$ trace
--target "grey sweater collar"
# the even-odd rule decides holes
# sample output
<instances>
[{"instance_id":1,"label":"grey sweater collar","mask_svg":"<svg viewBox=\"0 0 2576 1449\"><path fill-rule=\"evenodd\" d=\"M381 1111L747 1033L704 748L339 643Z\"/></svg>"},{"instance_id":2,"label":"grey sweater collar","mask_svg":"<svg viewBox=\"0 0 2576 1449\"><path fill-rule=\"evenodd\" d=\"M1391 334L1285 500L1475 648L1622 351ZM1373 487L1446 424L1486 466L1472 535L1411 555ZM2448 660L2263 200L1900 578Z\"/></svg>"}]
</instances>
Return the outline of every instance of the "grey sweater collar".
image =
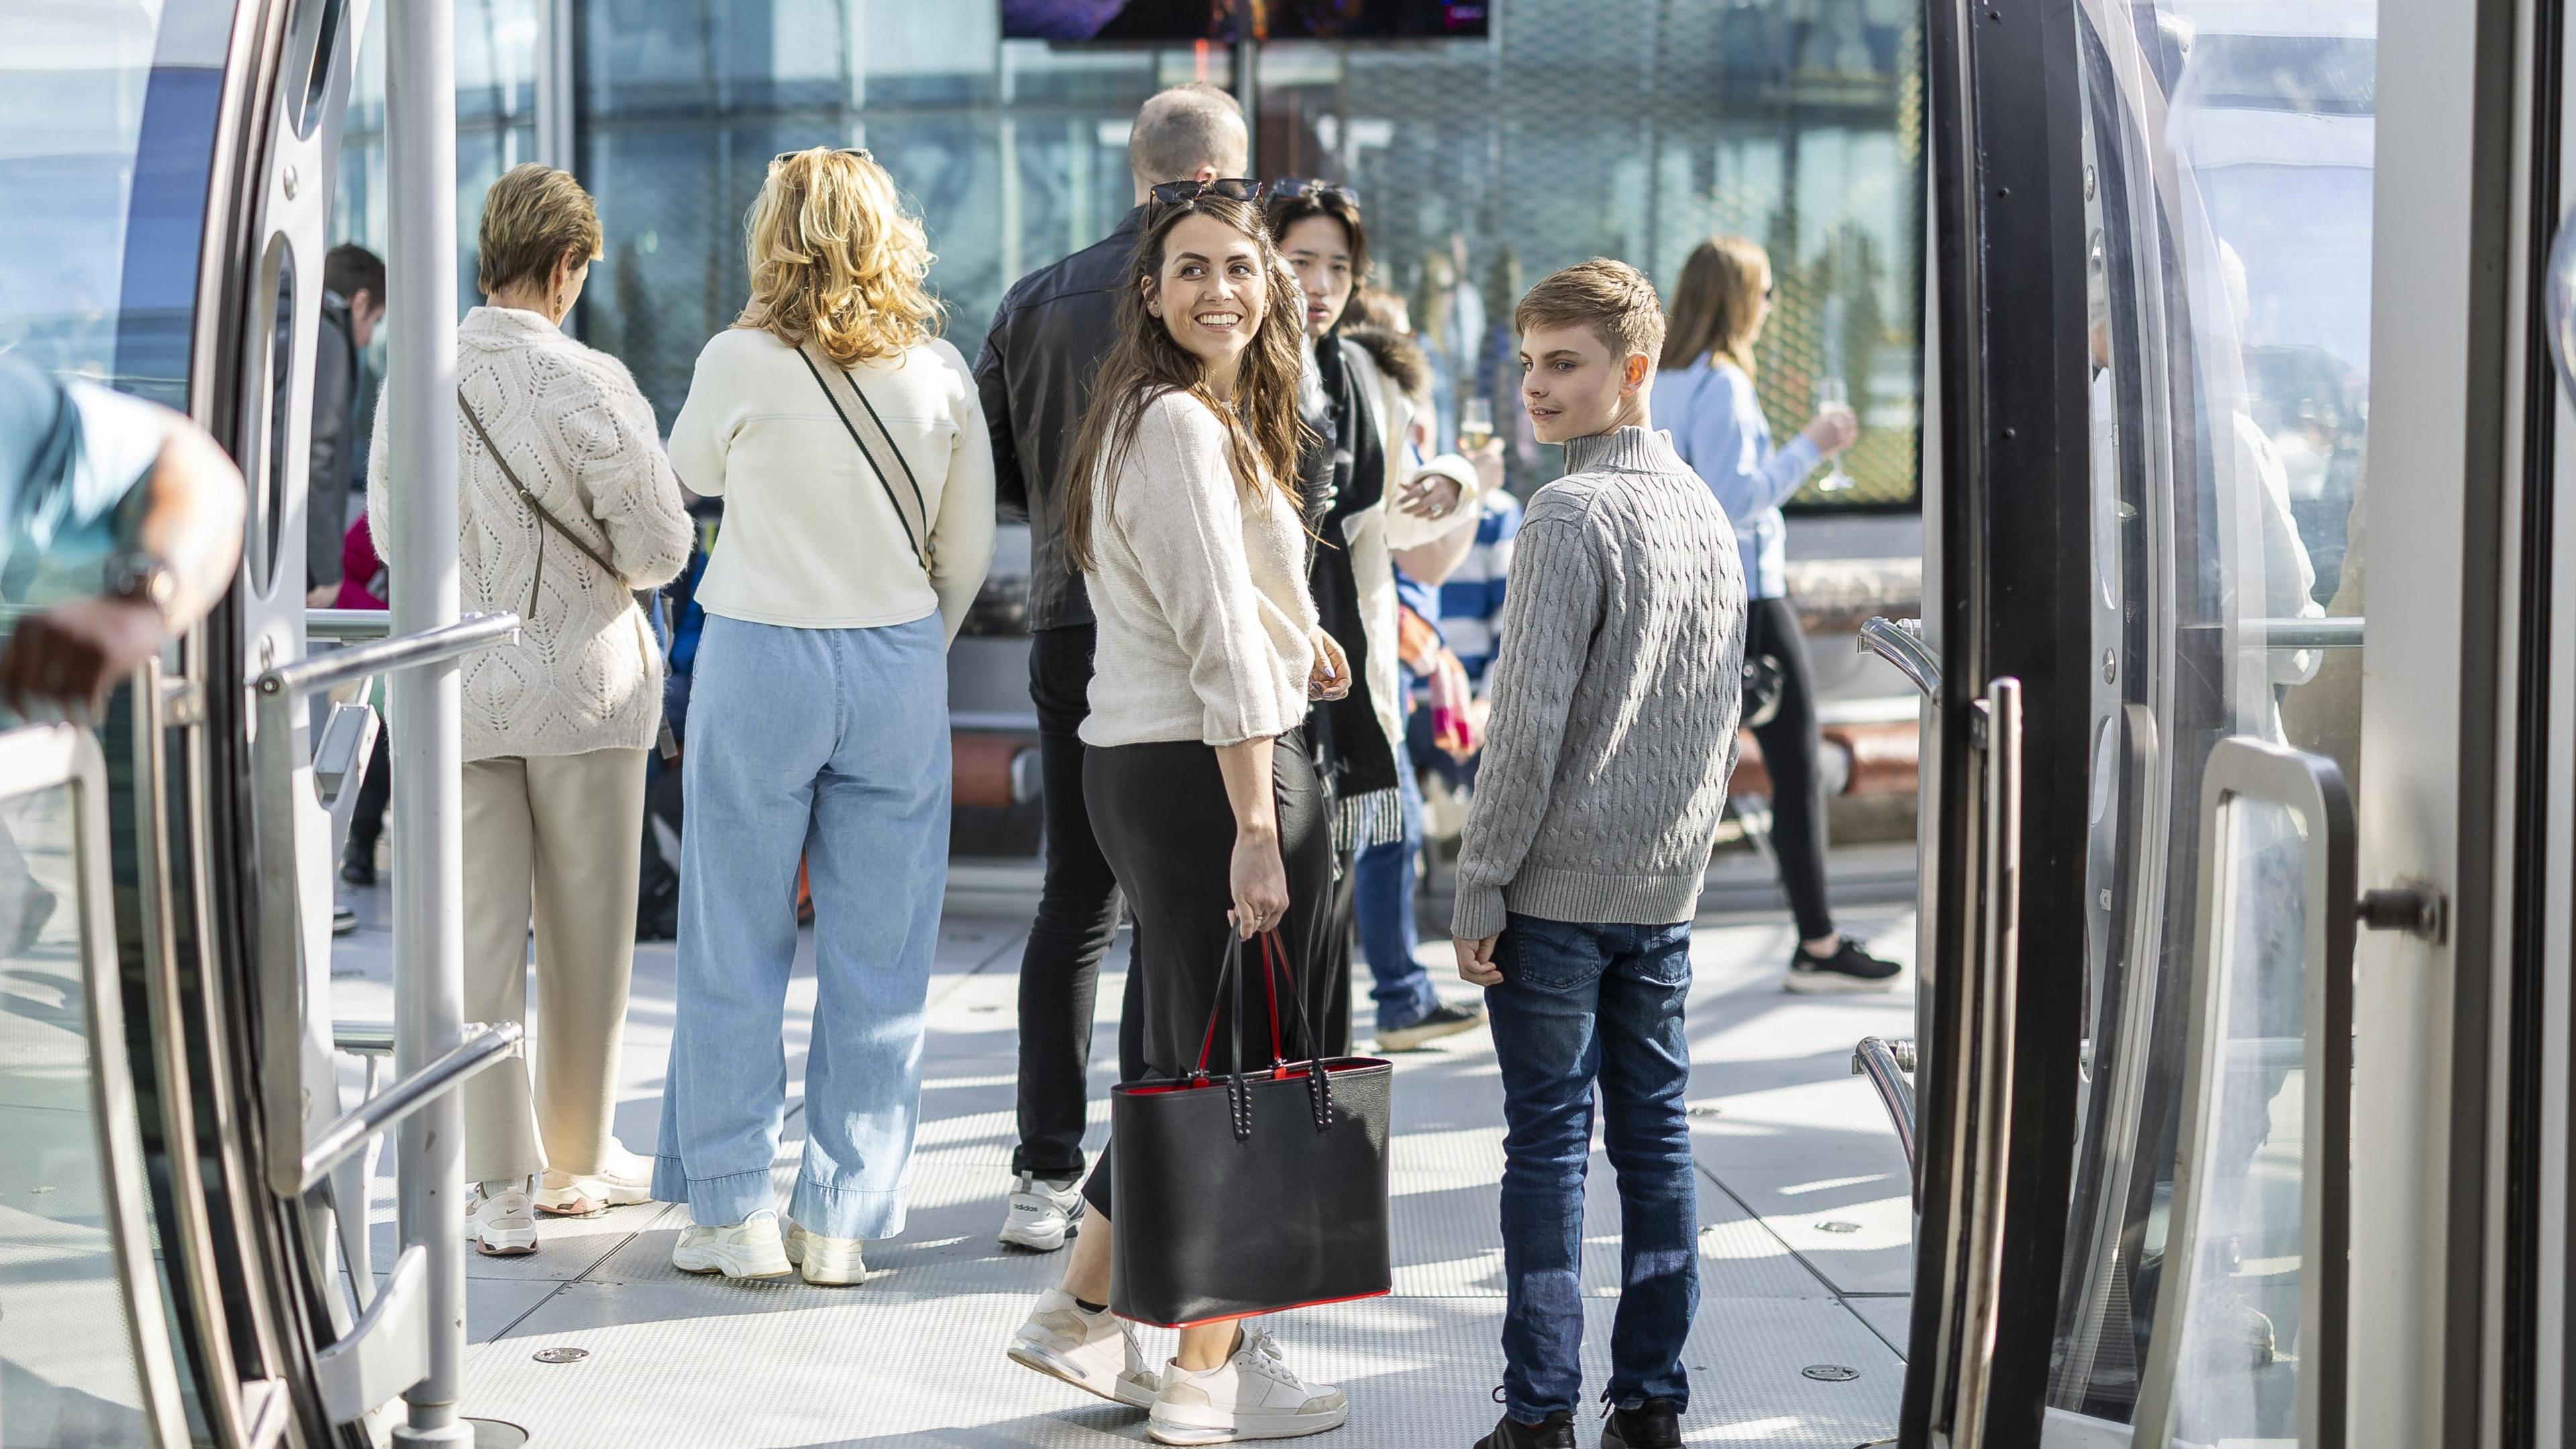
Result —
<instances>
[{"instance_id":1,"label":"grey sweater collar","mask_svg":"<svg viewBox=\"0 0 2576 1449\"><path fill-rule=\"evenodd\" d=\"M1564 446L1567 473L1611 471L1649 473L1668 473L1684 471L1687 465L1681 460L1665 433L1630 424L1605 433L1569 439Z\"/></svg>"}]
</instances>

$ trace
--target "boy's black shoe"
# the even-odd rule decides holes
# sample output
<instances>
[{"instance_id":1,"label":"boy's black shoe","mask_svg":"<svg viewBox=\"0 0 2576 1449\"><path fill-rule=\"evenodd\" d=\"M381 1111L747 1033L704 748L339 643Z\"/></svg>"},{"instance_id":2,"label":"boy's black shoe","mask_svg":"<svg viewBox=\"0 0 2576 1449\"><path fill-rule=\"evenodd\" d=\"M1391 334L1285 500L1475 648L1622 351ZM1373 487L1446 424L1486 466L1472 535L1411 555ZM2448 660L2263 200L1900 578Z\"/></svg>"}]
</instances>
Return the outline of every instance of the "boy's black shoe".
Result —
<instances>
[{"instance_id":1,"label":"boy's black shoe","mask_svg":"<svg viewBox=\"0 0 2576 1449\"><path fill-rule=\"evenodd\" d=\"M1803 945L1794 947L1785 987L1789 992L1813 994L1886 992L1892 989L1902 972L1902 966L1870 955L1848 936L1841 937L1833 953L1820 957L1810 954Z\"/></svg>"},{"instance_id":2,"label":"boy's black shoe","mask_svg":"<svg viewBox=\"0 0 2576 1449\"><path fill-rule=\"evenodd\" d=\"M1475 1449L1576 1449L1572 1414L1568 1410L1549 1413L1538 1425L1524 1425L1504 1416L1492 1432L1477 1442Z\"/></svg>"},{"instance_id":3,"label":"boy's black shoe","mask_svg":"<svg viewBox=\"0 0 2576 1449\"><path fill-rule=\"evenodd\" d=\"M1647 1400L1635 1410L1612 1408L1604 1424L1601 1441L1602 1449L1678 1449L1682 1444L1678 1409L1671 1399L1656 1397Z\"/></svg>"}]
</instances>

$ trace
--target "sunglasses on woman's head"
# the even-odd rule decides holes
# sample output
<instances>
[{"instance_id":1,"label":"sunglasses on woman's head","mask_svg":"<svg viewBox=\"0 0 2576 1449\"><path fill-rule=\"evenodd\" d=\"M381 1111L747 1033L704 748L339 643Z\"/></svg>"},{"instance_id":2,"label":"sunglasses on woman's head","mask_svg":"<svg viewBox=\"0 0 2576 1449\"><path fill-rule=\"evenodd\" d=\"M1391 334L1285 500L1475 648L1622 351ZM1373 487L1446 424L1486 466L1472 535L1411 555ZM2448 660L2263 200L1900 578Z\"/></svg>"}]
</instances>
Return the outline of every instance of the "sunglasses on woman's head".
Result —
<instances>
[{"instance_id":1,"label":"sunglasses on woman's head","mask_svg":"<svg viewBox=\"0 0 2576 1449\"><path fill-rule=\"evenodd\" d=\"M842 147L832 149L832 154L854 156L863 160L872 160L872 152L866 147ZM782 164L815 148L802 148L778 153L773 158L773 166Z\"/></svg>"},{"instance_id":2,"label":"sunglasses on woman's head","mask_svg":"<svg viewBox=\"0 0 2576 1449\"><path fill-rule=\"evenodd\" d=\"M1204 182L1195 180L1160 183L1150 188L1150 199L1158 206L1174 206L1183 205L1209 195L1246 203L1257 201L1261 193L1261 184L1254 178L1216 178Z\"/></svg>"},{"instance_id":3,"label":"sunglasses on woman's head","mask_svg":"<svg viewBox=\"0 0 2576 1449\"><path fill-rule=\"evenodd\" d=\"M1314 197L1330 197L1357 206L1357 193L1340 183L1311 178L1282 177L1269 184L1265 192L1270 199Z\"/></svg>"}]
</instances>

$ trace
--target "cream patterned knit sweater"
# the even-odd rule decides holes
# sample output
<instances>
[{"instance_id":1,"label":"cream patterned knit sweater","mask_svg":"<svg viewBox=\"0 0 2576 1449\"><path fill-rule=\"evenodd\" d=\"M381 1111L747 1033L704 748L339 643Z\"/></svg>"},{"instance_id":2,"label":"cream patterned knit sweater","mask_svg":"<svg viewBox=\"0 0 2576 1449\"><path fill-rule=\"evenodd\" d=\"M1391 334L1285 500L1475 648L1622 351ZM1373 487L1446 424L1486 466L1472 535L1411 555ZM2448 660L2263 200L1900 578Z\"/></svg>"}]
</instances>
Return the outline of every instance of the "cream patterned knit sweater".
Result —
<instances>
[{"instance_id":1,"label":"cream patterned knit sweater","mask_svg":"<svg viewBox=\"0 0 2576 1449\"><path fill-rule=\"evenodd\" d=\"M471 310L458 325L458 382L511 467L553 515L616 565L623 578L611 578L532 514L458 412L461 607L464 613L506 611L526 614L518 639L467 657L462 670L462 741L465 761L511 756L564 756L604 749L649 747L656 738L662 703L662 661L631 589L657 587L675 577L688 559L692 528L650 406L618 360L579 344L535 312L485 305ZM389 408L378 408L369 467L369 514L379 556L393 558L387 473ZM542 574L532 615L528 603L543 531Z\"/></svg>"},{"instance_id":2,"label":"cream patterned knit sweater","mask_svg":"<svg viewBox=\"0 0 2576 1449\"><path fill-rule=\"evenodd\" d=\"M1566 443L1567 474L1534 495L1518 538L1490 681L1493 713L1456 870L1452 936L1476 941L1501 932L1507 911L1567 923L1665 924L1691 920L1736 756L1747 593L1729 519L1704 483L1678 456L1665 435L1632 426Z\"/></svg>"}]
</instances>

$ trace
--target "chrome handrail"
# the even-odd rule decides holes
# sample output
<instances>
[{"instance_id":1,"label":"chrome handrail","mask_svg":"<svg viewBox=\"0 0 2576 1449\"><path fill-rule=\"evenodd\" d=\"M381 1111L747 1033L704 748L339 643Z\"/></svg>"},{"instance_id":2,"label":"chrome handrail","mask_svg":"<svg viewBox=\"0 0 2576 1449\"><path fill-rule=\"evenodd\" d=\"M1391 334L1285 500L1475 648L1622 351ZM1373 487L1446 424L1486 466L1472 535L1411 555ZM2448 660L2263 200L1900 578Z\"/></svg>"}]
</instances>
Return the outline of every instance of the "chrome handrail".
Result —
<instances>
[{"instance_id":1,"label":"chrome handrail","mask_svg":"<svg viewBox=\"0 0 2576 1449\"><path fill-rule=\"evenodd\" d=\"M2304 618L2278 617L2248 619L2243 622L2244 631L2270 650L2339 649L2364 647L2365 619L2358 615Z\"/></svg>"},{"instance_id":2,"label":"chrome handrail","mask_svg":"<svg viewBox=\"0 0 2576 1449\"><path fill-rule=\"evenodd\" d=\"M267 670L254 681L261 695L304 694L377 674L418 667L461 656L517 634L521 622L514 612L467 615L452 623L398 638L386 638L299 659Z\"/></svg>"},{"instance_id":3,"label":"chrome handrail","mask_svg":"<svg viewBox=\"0 0 2576 1449\"><path fill-rule=\"evenodd\" d=\"M391 619L389 611L356 609L307 609L305 617L307 639L350 641L383 639L390 633Z\"/></svg>"},{"instance_id":4,"label":"chrome handrail","mask_svg":"<svg viewBox=\"0 0 2576 1449\"><path fill-rule=\"evenodd\" d=\"M364 1146L366 1142L478 1072L520 1053L524 1030L522 1023L506 1021L472 1028L462 1044L343 1114L305 1148L302 1158L302 1190L308 1192L320 1185L339 1161Z\"/></svg>"},{"instance_id":5,"label":"chrome handrail","mask_svg":"<svg viewBox=\"0 0 2576 1449\"><path fill-rule=\"evenodd\" d=\"M305 971L301 898L295 838L295 711L306 694L358 679L441 663L475 651L516 633L520 623L515 613L476 615L410 635L331 651L269 668L254 679L257 733L254 743L253 814L258 844L262 1078L267 1183L278 1196L296 1197L310 1189L304 1173L307 1105L303 1071Z\"/></svg>"},{"instance_id":6,"label":"chrome handrail","mask_svg":"<svg viewBox=\"0 0 2576 1449\"><path fill-rule=\"evenodd\" d=\"M1863 1037L1854 1048L1851 1070L1853 1074L1867 1076L1887 1109L1909 1169L1909 1178L1917 1173L1916 1101L1913 1085L1904 1075L1903 1064L1912 1059L1911 1043L1902 1044L1905 1050L1901 1058L1897 1045L1877 1036Z\"/></svg>"},{"instance_id":7,"label":"chrome handrail","mask_svg":"<svg viewBox=\"0 0 2576 1449\"><path fill-rule=\"evenodd\" d=\"M1939 702L1941 667L1939 653L1921 638L1921 620L1875 617L1864 623L1858 636L1859 647L1886 660L1900 671L1928 699Z\"/></svg>"}]
</instances>

